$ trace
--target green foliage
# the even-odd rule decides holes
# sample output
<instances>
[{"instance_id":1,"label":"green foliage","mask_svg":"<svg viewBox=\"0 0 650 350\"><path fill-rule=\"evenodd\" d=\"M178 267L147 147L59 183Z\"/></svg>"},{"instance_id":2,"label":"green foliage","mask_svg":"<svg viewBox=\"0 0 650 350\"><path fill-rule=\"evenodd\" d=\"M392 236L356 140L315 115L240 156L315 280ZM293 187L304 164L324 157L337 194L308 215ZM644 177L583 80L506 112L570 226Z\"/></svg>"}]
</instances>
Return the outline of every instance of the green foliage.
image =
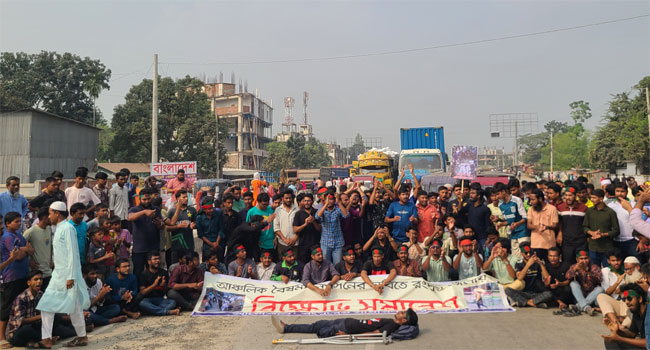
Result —
<instances>
[{"instance_id":1,"label":"green foliage","mask_svg":"<svg viewBox=\"0 0 650 350\"><path fill-rule=\"evenodd\" d=\"M570 115L573 120L575 125L582 124L588 119L592 116L590 107L589 102L581 101L575 101L569 104L571 111Z\"/></svg>"},{"instance_id":2,"label":"green foliage","mask_svg":"<svg viewBox=\"0 0 650 350\"><path fill-rule=\"evenodd\" d=\"M522 161L525 163L537 163L541 160L542 156L542 148L548 144L549 140L549 135L548 131L543 133L535 134L526 134L519 137L518 142L520 150L522 153Z\"/></svg>"},{"instance_id":3,"label":"green foliage","mask_svg":"<svg viewBox=\"0 0 650 350\"><path fill-rule=\"evenodd\" d=\"M553 141L553 170L569 170L573 168L583 169L591 167L588 155L589 147L589 135L585 132L581 125L578 124L570 128L567 132L554 134ZM541 150L541 158L539 162L544 166L544 169L550 169L550 134L548 142Z\"/></svg>"},{"instance_id":4,"label":"green foliage","mask_svg":"<svg viewBox=\"0 0 650 350\"><path fill-rule=\"evenodd\" d=\"M94 101L102 90L110 88L108 83L112 73L98 60L93 60L87 57L83 58L69 53L59 54L55 52L43 51L39 54L15 53L4 52L0 56L0 110L18 110L28 108L36 108L71 119L89 124L93 124L93 115ZM97 124L101 125L106 123L102 120L101 113L97 113Z\"/></svg>"},{"instance_id":5,"label":"green foliage","mask_svg":"<svg viewBox=\"0 0 650 350\"><path fill-rule=\"evenodd\" d=\"M217 135L215 118L211 112L208 98L201 90L203 84L200 80L187 76L176 81L168 77L159 79L158 90L159 103L158 126L158 152L161 160L170 161L197 161L199 176L214 176L216 169L215 139ZM151 155L151 122L153 81L146 78L139 84L132 87L125 97L126 102L115 107L111 125L114 135L109 147L112 159L116 162L149 162ZM219 130L220 167L226 162L226 150L222 143L227 133L228 125L220 119Z\"/></svg>"},{"instance_id":6,"label":"green foliage","mask_svg":"<svg viewBox=\"0 0 650 350\"><path fill-rule=\"evenodd\" d=\"M605 125L598 129L593 140L589 155L591 160L596 167L613 172L617 166L621 166L627 160L632 160L643 173L649 173L650 149L645 88L650 86L650 76L643 78L635 87L638 93L633 96L626 92L614 95L609 104L607 112L603 118Z\"/></svg>"},{"instance_id":7,"label":"green foliage","mask_svg":"<svg viewBox=\"0 0 650 350\"><path fill-rule=\"evenodd\" d=\"M355 137L355 141L353 145L349 147L345 148L342 149L345 154L352 160L356 161L358 156L366 152L366 147L364 143L364 141L362 137L358 132Z\"/></svg>"},{"instance_id":8,"label":"green foliage","mask_svg":"<svg viewBox=\"0 0 650 350\"><path fill-rule=\"evenodd\" d=\"M567 132L569 128L568 123L564 122L559 122L555 120L553 120L544 125L544 129L545 129L547 134L551 133L555 134Z\"/></svg>"},{"instance_id":9,"label":"green foliage","mask_svg":"<svg viewBox=\"0 0 650 350\"><path fill-rule=\"evenodd\" d=\"M330 166L331 162L327 152L326 146L315 139L305 140L303 136L296 136L292 135L286 143L276 141L266 144L265 148L270 153L263 165L264 171L277 172L283 169L297 168L302 169L320 168Z\"/></svg>"}]
</instances>

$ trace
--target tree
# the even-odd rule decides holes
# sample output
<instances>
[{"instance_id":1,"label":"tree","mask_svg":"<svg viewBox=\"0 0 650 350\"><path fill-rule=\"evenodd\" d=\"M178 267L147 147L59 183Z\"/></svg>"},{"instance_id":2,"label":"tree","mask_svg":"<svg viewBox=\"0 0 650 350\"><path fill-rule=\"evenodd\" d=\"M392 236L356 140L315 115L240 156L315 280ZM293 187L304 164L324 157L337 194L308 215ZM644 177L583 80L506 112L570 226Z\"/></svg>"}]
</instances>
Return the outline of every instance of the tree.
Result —
<instances>
[{"instance_id":1,"label":"tree","mask_svg":"<svg viewBox=\"0 0 650 350\"><path fill-rule=\"evenodd\" d=\"M307 141L300 135L292 135L286 143L276 141L266 144L265 147L269 154L263 165L264 171L277 172L284 169L296 168L305 169L326 167L331 165L331 160L327 152L327 148L317 140L312 138Z\"/></svg>"},{"instance_id":2,"label":"tree","mask_svg":"<svg viewBox=\"0 0 650 350\"><path fill-rule=\"evenodd\" d=\"M93 124L94 100L102 90L110 88L108 83L112 73L98 60L93 60L88 57L83 58L69 53L59 54L55 52L43 51L39 54L15 53L4 52L0 56L0 110L18 110L28 108L36 108L84 123ZM97 113L97 124L104 123L101 113Z\"/></svg>"},{"instance_id":3,"label":"tree","mask_svg":"<svg viewBox=\"0 0 650 350\"><path fill-rule=\"evenodd\" d=\"M559 122L555 120L553 120L544 125L544 129L545 129L547 134L551 133L555 134L567 132L569 128L568 123L564 122Z\"/></svg>"},{"instance_id":4,"label":"tree","mask_svg":"<svg viewBox=\"0 0 650 350\"><path fill-rule=\"evenodd\" d=\"M583 169L591 167L588 155L589 151L589 137L583 130L581 126L573 126L566 132L554 134L553 141L554 171L559 170L569 170L573 168ZM548 170L550 167L550 141L540 149L541 157L539 162Z\"/></svg>"},{"instance_id":5,"label":"tree","mask_svg":"<svg viewBox=\"0 0 650 350\"><path fill-rule=\"evenodd\" d=\"M622 165L627 160L633 161L643 174L650 171L648 163L650 159L650 143L648 133L648 126L645 88L650 86L650 76L645 76L634 88L638 94L634 95L625 92L614 95L603 118L605 124L597 130L589 153L591 161L598 167L614 172L616 167Z\"/></svg>"},{"instance_id":6,"label":"tree","mask_svg":"<svg viewBox=\"0 0 650 350\"><path fill-rule=\"evenodd\" d=\"M525 163L536 163L540 161L542 157L542 148L548 144L549 140L549 133L547 132L536 134L527 134L520 136L518 140L518 144L522 153L522 161Z\"/></svg>"},{"instance_id":7,"label":"tree","mask_svg":"<svg viewBox=\"0 0 650 350\"><path fill-rule=\"evenodd\" d=\"M216 158L215 141L217 140L216 121L210 110L210 104L207 97L201 90L203 84L200 80L187 76L176 81L168 77L159 79L159 116L158 121L159 157L167 161L197 161L199 176L213 176L216 172ZM125 97L126 102L115 107L111 125L114 135L109 148L114 162L149 162L151 153L151 122L153 81L146 78L139 84L132 87ZM220 120L218 136L220 153L220 168L226 161L226 151L223 143L229 126Z\"/></svg>"},{"instance_id":8,"label":"tree","mask_svg":"<svg viewBox=\"0 0 650 350\"><path fill-rule=\"evenodd\" d=\"M585 102L581 100L577 101L570 103L571 112L570 115L573 120L575 125L582 124L588 119L592 116L590 107L589 102Z\"/></svg>"}]
</instances>

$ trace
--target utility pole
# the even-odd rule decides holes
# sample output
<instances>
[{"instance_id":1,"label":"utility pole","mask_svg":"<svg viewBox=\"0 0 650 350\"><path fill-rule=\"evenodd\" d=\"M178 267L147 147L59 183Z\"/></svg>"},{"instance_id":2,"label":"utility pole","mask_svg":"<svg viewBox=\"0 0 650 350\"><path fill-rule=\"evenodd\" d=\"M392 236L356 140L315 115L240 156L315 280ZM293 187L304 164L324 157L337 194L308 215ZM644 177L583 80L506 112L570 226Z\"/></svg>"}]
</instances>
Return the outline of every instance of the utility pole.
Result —
<instances>
[{"instance_id":1,"label":"utility pole","mask_svg":"<svg viewBox=\"0 0 650 350\"><path fill-rule=\"evenodd\" d=\"M551 130L550 137L550 168L551 180L554 180L553 169L553 133Z\"/></svg>"},{"instance_id":2,"label":"utility pole","mask_svg":"<svg viewBox=\"0 0 650 350\"><path fill-rule=\"evenodd\" d=\"M518 123L519 122L515 121L515 141L514 160L515 173L517 172L516 167L518 164L519 163L518 158Z\"/></svg>"},{"instance_id":3,"label":"utility pole","mask_svg":"<svg viewBox=\"0 0 650 350\"><path fill-rule=\"evenodd\" d=\"M646 104L648 115L648 120L649 126L648 124L649 132L649 138L650 136L650 98L649 91L648 87L645 88L646 96Z\"/></svg>"},{"instance_id":4,"label":"utility pole","mask_svg":"<svg viewBox=\"0 0 650 350\"><path fill-rule=\"evenodd\" d=\"M212 111L215 117L216 123L216 139L215 143L216 151L216 175L215 173L216 178L221 178L221 169L219 165L220 154L219 147L219 117L217 113L216 112L216 85L213 90L213 94L211 104Z\"/></svg>"},{"instance_id":5,"label":"utility pole","mask_svg":"<svg viewBox=\"0 0 650 350\"><path fill-rule=\"evenodd\" d=\"M151 162L153 163L158 162L158 97L158 55L154 53L153 70L153 86L152 109L152 147Z\"/></svg>"}]
</instances>

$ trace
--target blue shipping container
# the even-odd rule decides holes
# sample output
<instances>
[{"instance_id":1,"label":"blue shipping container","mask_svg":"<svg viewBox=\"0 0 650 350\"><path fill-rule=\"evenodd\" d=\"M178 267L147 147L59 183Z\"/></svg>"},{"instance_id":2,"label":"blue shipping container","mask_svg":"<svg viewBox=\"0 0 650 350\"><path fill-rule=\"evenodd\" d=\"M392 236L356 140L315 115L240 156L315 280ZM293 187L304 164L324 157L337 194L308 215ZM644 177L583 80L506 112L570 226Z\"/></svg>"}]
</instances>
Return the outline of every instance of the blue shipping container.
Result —
<instances>
[{"instance_id":1,"label":"blue shipping container","mask_svg":"<svg viewBox=\"0 0 650 350\"><path fill-rule=\"evenodd\" d=\"M424 128L400 128L401 150L420 149L420 148L427 149L438 149L444 153L444 127L426 127Z\"/></svg>"}]
</instances>

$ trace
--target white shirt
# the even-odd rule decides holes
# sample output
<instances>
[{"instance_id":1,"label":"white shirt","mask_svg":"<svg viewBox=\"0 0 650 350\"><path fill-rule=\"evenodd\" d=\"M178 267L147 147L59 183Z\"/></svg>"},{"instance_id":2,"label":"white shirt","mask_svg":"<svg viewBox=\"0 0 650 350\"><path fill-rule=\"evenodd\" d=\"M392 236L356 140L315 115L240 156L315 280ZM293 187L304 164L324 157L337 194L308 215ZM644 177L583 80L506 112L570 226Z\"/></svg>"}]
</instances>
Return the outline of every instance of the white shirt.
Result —
<instances>
[{"instance_id":1,"label":"white shirt","mask_svg":"<svg viewBox=\"0 0 650 350\"><path fill-rule=\"evenodd\" d=\"M295 215L299 210L298 206L294 204L288 212L286 208L283 204L275 210L276 217L274 218L273 225L275 231L279 231L283 234L286 239L291 239L296 235L293 230L293 223ZM280 245L286 246L285 242L279 239L277 240ZM299 240L296 240L296 246L299 242Z\"/></svg>"},{"instance_id":2,"label":"white shirt","mask_svg":"<svg viewBox=\"0 0 650 350\"><path fill-rule=\"evenodd\" d=\"M619 225L620 233L614 240L619 242L626 241L634 239L633 234L633 229L630 222L630 213L622 207L620 203L616 201L612 201L614 202L607 203L607 206L613 210L614 210L617 216Z\"/></svg>"},{"instance_id":3,"label":"white shirt","mask_svg":"<svg viewBox=\"0 0 650 350\"><path fill-rule=\"evenodd\" d=\"M264 268L263 264L261 262L256 265L257 276L259 280L270 280L274 269L276 264L275 263L271 263L268 268Z\"/></svg>"},{"instance_id":4,"label":"white shirt","mask_svg":"<svg viewBox=\"0 0 650 350\"><path fill-rule=\"evenodd\" d=\"M108 198L109 196L109 209L117 216L122 220L126 220L128 215L129 203L129 197L128 195L129 191L127 187L113 186L109 191Z\"/></svg>"},{"instance_id":5,"label":"white shirt","mask_svg":"<svg viewBox=\"0 0 650 350\"><path fill-rule=\"evenodd\" d=\"M99 293L103 285L102 281L98 278L95 283L92 287L88 287L88 292L90 301L92 302L92 301ZM90 308L91 312L96 312L98 306L102 306L104 302L104 300L100 301Z\"/></svg>"},{"instance_id":6,"label":"white shirt","mask_svg":"<svg viewBox=\"0 0 650 350\"><path fill-rule=\"evenodd\" d=\"M76 188L73 184L73 186L66 188L65 193L67 204L68 212L72 205L76 203L83 203L87 207L92 200L94 206L101 203L101 201L89 187ZM89 218L85 215L83 221L87 220Z\"/></svg>"},{"instance_id":7,"label":"white shirt","mask_svg":"<svg viewBox=\"0 0 650 350\"><path fill-rule=\"evenodd\" d=\"M615 284L618 279L618 276L612 271L611 271L610 267L601 268L602 278L601 286L604 290L605 291L614 284ZM615 299L618 299L618 294L613 293L612 292L611 297ZM621 285L624 283L622 281Z\"/></svg>"}]
</instances>

